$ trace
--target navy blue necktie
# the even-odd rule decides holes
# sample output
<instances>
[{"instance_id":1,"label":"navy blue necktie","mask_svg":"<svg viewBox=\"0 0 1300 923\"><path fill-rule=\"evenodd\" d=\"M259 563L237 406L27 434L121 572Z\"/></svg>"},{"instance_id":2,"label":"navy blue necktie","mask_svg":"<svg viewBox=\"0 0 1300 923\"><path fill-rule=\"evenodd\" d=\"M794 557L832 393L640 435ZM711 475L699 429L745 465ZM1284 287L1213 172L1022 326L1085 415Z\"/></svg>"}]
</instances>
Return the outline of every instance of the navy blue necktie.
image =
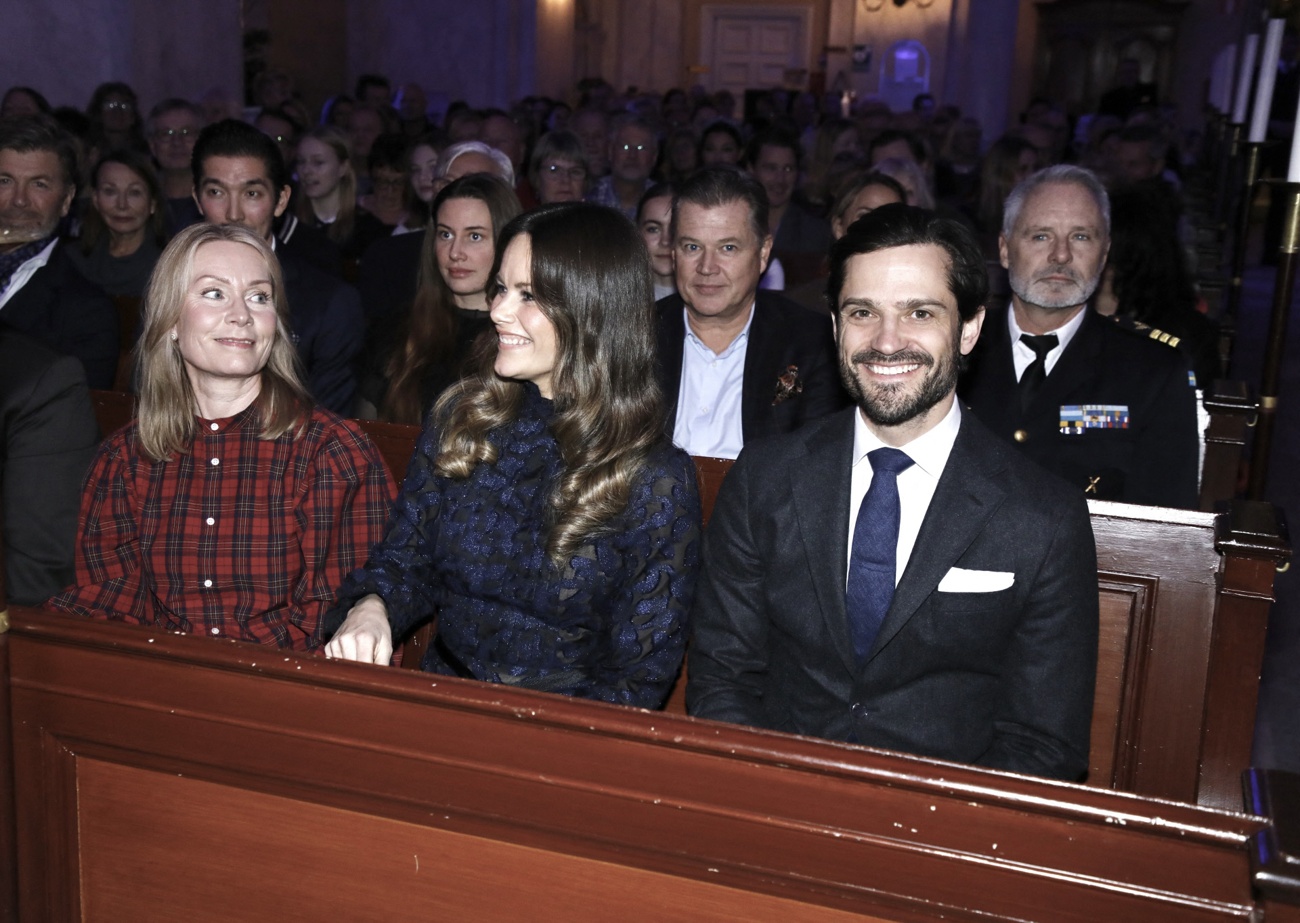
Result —
<instances>
[{"instance_id":1,"label":"navy blue necktie","mask_svg":"<svg viewBox=\"0 0 1300 923\"><path fill-rule=\"evenodd\" d=\"M883 447L867 454L873 473L871 483L857 514L846 592L846 605L855 652L860 662L866 660L892 601L895 589L898 538L900 526L900 505L896 476L914 463L903 451Z\"/></svg>"}]
</instances>

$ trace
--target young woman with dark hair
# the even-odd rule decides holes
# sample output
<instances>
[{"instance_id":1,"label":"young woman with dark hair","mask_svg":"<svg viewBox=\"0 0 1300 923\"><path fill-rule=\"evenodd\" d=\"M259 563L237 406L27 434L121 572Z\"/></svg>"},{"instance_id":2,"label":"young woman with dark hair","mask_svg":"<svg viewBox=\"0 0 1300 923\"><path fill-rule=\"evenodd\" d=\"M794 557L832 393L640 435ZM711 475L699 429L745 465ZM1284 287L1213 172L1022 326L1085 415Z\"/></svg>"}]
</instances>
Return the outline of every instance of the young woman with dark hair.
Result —
<instances>
[{"instance_id":1,"label":"young woman with dark hair","mask_svg":"<svg viewBox=\"0 0 1300 923\"><path fill-rule=\"evenodd\" d=\"M493 275L492 319L497 338L481 355L477 370L447 391L437 404L412 462L385 538L342 590L330 623L342 625L327 647L328 656L387 664L393 640L437 614L439 631L423 662L424 670L643 707L660 706L680 668L699 552L700 510L693 464L663 435L663 397L655 384L652 286L648 255L634 226L611 208L567 202L522 214L504 229Z\"/></svg>"}]
</instances>

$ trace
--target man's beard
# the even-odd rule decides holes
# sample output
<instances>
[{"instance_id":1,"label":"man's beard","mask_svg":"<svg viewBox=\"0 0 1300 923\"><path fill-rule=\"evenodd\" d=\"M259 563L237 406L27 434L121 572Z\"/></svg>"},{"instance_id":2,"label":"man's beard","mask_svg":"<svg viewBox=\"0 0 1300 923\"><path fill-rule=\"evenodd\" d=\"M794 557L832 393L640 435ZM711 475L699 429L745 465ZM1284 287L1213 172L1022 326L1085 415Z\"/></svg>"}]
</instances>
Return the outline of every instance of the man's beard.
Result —
<instances>
[{"instance_id":1,"label":"man's beard","mask_svg":"<svg viewBox=\"0 0 1300 923\"><path fill-rule=\"evenodd\" d=\"M1092 279L1082 279L1074 269L1066 267L1054 267L1042 273L1056 275L1064 274L1070 276L1075 282L1074 287L1066 289L1058 294L1052 293L1045 284L1040 284L1035 292L1036 279L1027 280L1013 271L1009 270L1009 280L1012 291L1022 302L1046 310L1064 310L1084 304L1093 296L1101 277L1100 271Z\"/></svg>"},{"instance_id":2,"label":"man's beard","mask_svg":"<svg viewBox=\"0 0 1300 923\"><path fill-rule=\"evenodd\" d=\"M856 352L847 363L841 353L840 364L843 383L856 404L870 421L880 426L896 426L920 416L942 401L955 390L958 377L957 360L960 338L960 326L952 350L940 360L920 351L906 351L887 356L874 350ZM888 384L872 385L870 394L856 372L861 365L905 365L915 363L930 370L916 388L909 392L905 386Z\"/></svg>"}]
</instances>

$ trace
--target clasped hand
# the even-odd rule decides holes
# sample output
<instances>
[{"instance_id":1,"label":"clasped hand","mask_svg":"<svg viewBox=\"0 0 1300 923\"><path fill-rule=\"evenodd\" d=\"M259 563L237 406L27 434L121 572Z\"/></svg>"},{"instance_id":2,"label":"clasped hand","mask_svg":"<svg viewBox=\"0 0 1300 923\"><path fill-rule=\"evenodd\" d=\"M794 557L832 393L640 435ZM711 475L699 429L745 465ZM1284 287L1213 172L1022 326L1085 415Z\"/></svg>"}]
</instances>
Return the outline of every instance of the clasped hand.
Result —
<instances>
[{"instance_id":1,"label":"clasped hand","mask_svg":"<svg viewBox=\"0 0 1300 923\"><path fill-rule=\"evenodd\" d=\"M350 610L345 621L325 647L325 657L388 665L393 655L392 634L385 605L380 597L372 594L358 601Z\"/></svg>"}]
</instances>

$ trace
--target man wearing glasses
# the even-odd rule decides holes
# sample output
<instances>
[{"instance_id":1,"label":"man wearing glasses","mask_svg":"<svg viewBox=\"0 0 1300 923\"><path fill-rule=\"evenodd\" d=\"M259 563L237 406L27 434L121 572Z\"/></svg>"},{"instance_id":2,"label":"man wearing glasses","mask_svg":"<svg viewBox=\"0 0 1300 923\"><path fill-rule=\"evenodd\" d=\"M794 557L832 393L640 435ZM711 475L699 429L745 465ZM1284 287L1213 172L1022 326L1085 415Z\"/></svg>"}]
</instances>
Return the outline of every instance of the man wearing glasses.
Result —
<instances>
[{"instance_id":1,"label":"man wearing glasses","mask_svg":"<svg viewBox=\"0 0 1300 923\"><path fill-rule=\"evenodd\" d=\"M641 197L651 184L650 177L658 158L658 141L655 131L645 122L634 117L615 121L611 132L609 149L610 173L599 180L588 195L586 200L621 210L629 219L635 221L637 207Z\"/></svg>"},{"instance_id":2,"label":"man wearing glasses","mask_svg":"<svg viewBox=\"0 0 1300 923\"><path fill-rule=\"evenodd\" d=\"M193 200L193 183L190 164L193 148L203 123L198 107L185 99L171 98L158 103L150 112L146 124L146 134L150 150L157 166L167 204L168 233L172 234L202 218Z\"/></svg>"}]
</instances>

